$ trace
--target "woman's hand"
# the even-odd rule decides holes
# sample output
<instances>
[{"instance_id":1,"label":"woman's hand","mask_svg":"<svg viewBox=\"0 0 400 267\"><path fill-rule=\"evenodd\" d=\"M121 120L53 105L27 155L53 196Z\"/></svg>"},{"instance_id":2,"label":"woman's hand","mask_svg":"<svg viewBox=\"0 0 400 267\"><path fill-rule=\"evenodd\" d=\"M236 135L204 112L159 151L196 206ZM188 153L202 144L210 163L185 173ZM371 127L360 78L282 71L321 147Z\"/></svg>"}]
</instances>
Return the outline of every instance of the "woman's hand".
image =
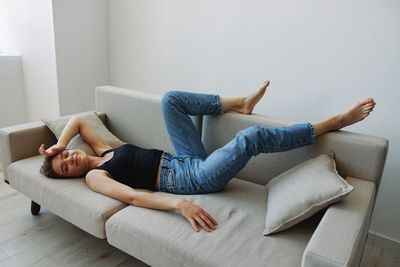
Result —
<instances>
[{"instance_id":1,"label":"woman's hand","mask_svg":"<svg viewBox=\"0 0 400 267\"><path fill-rule=\"evenodd\" d=\"M180 204L179 205L179 209L181 213L191 224L193 229L197 232L199 232L199 228L197 226L196 222L204 229L208 232L215 230L217 223L215 219L202 208L200 206L196 205L185 199L182 199Z\"/></svg>"},{"instance_id":2,"label":"woman's hand","mask_svg":"<svg viewBox=\"0 0 400 267\"><path fill-rule=\"evenodd\" d=\"M46 150L43 143L39 148L39 153L42 155L49 156L53 156L65 150L65 146L58 144L56 144L52 146L47 149Z\"/></svg>"}]
</instances>

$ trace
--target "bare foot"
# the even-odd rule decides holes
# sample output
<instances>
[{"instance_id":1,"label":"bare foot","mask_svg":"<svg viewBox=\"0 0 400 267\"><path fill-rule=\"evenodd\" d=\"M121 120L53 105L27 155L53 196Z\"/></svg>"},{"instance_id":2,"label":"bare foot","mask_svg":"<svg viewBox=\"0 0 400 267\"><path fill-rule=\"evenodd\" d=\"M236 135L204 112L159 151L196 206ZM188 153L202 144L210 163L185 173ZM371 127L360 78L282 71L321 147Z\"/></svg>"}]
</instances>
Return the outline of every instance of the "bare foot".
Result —
<instances>
[{"instance_id":1,"label":"bare foot","mask_svg":"<svg viewBox=\"0 0 400 267\"><path fill-rule=\"evenodd\" d=\"M338 129L351 125L360 121L366 118L372 111L375 105L376 104L372 98L369 98L365 100L355 104L346 111L342 113L337 116L338 120Z\"/></svg>"},{"instance_id":2,"label":"bare foot","mask_svg":"<svg viewBox=\"0 0 400 267\"><path fill-rule=\"evenodd\" d=\"M266 90L270 83L270 81L266 80L268 81L265 81L258 91L248 96L243 98L242 101L240 108L237 111L244 114L250 115L252 112L255 106L263 96L265 94Z\"/></svg>"}]
</instances>

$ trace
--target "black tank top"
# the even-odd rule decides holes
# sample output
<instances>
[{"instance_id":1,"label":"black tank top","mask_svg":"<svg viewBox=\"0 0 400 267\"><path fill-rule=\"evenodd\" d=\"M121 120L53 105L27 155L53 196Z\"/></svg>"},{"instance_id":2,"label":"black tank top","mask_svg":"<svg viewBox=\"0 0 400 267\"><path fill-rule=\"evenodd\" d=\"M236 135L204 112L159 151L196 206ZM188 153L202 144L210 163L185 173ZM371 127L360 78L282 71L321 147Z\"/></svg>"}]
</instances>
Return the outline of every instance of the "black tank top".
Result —
<instances>
[{"instance_id":1,"label":"black tank top","mask_svg":"<svg viewBox=\"0 0 400 267\"><path fill-rule=\"evenodd\" d=\"M146 149L130 144L125 144L117 148L108 150L102 153L102 157L109 152L114 151L113 157L103 164L95 168L107 171L112 177L115 180L133 188L155 190L158 169L163 151L155 149Z\"/></svg>"}]
</instances>

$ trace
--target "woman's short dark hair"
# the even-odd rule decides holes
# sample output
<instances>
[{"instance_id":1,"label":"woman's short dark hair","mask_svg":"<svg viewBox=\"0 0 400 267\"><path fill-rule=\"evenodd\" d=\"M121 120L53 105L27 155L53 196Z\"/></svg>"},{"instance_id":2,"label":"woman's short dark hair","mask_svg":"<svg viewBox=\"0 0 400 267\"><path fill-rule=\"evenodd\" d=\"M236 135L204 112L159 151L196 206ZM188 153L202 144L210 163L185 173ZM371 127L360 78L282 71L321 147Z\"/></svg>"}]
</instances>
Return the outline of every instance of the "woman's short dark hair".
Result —
<instances>
[{"instance_id":1,"label":"woman's short dark hair","mask_svg":"<svg viewBox=\"0 0 400 267\"><path fill-rule=\"evenodd\" d=\"M64 178L55 172L52 165L52 161L55 156L55 155L53 156L47 156L45 157L41 167L40 172L47 177L52 178Z\"/></svg>"}]
</instances>

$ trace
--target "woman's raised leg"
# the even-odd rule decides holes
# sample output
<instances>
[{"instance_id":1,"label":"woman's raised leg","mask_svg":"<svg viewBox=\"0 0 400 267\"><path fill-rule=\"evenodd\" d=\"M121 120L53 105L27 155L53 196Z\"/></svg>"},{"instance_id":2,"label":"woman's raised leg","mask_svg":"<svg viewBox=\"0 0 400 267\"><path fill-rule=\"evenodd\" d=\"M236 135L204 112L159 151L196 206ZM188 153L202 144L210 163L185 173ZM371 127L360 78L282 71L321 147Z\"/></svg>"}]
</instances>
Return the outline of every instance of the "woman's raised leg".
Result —
<instances>
[{"instance_id":1,"label":"woman's raised leg","mask_svg":"<svg viewBox=\"0 0 400 267\"><path fill-rule=\"evenodd\" d=\"M204 115L221 114L228 111L234 111L250 115L254 107L264 94L270 81L266 81L259 90L246 97L230 98L223 98L218 95L194 93L179 91L168 91L163 97L161 103L165 126L169 135L169 137L178 155L183 155L196 156L204 159L208 156L201 141L200 135L192 121L189 115L199 116Z\"/></svg>"},{"instance_id":2,"label":"woman's raised leg","mask_svg":"<svg viewBox=\"0 0 400 267\"><path fill-rule=\"evenodd\" d=\"M268 128L260 126L253 126L240 131L236 134L235 138L222 147L216 150L207 157L200 165L200 173L203 186L210 192L216 192L222 190L225 185L243 168L252 157L262 153L270 153L286 151L312 144L315 139L315 132L311 123L299 124L285 127L273 128Z\"/></svg>"},{"instance_id":3,"label":"woman's raised leg","mask_svg":"<svg viewBox=\"0 0 400 267\"><path fill-rule=\"evenodd\" d=\"M372 111L376 103L371 97L367 99L359 102L354 105L344 112L328 118L313 125L317 136L321 135L327 132L337 130L353 124L366 118Z\"/></svg>"},{"instance_id":4,"label":"woman's raised leg","mask_svg":"<svg viewBox=\"0 0 400 267\"><path fill-rule=\"evenodd\" d=\"M312 144L316 137L330 131L334 131L358 122L368 116L375 106L373 99L367 99L356 104L346 111L322 121L314 124L308 123L276 128L267 128L259 126L250 127L237 133L236 137L223 147L215 151L211 154L202 162L200 167L201 183L207 187L210 192L220 191L247 163L252 157L262 153L269 153L286 151Z\"/></svg>"},{"instance_id":5,"label":"woman's raised leg","mask_svg":"<svg viewBox=\"0 0 400 267\"><path fill-rule=\"evenodd\" d=\"M221 108L223 112L231 111L235 111L241 113L249 115L251 114L255 106L261 99L265 93L270 83L267 79L257 91L246 97L229 98L225 98L221 97Z\"/></svg>"},{"instance_id":6,"label":"woman's raised leg","mask_svg":"<svg viewBox=\"0 0 400 267\"><path fill-rule=\"evenodd\" d=\"M220 97L217 95L194 93L179 91L169 91L162 98L161 104L164 120L164 124L169 135L170 140L174 147L177 154L180 155L184 155L197 156L203 159L207 157L207 155L199 133L189 115L201 115L222 114L223 112L220 105Z\"/></svg>"}]
</instances>

